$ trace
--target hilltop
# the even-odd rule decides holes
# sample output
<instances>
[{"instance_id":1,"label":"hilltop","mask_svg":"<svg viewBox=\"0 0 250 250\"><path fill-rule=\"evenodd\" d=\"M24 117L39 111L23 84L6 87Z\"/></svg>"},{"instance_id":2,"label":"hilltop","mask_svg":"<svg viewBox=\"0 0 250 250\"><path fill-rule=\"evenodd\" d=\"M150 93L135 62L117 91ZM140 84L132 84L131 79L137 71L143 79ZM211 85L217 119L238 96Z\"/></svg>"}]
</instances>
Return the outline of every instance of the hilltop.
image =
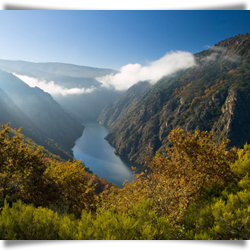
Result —
<instances>
[{"instance_id":1,"label":"hilltop","mask_svg":"<svg viewBox=\"0 0 250 250\"><path fill-rule=\"evenodd\" d=\"M47 89L57 103L67 112L76 119L82 123L88 121L95 121L103 107L110 101L112 102L119 98L123 92L112 89L103 88L102 85L96 78L102 76L118 72L111 69L96 68L71 64L51 62L39 63L20 61L4 60L0 59L0 69L7 72L16 74L19 77L24 77L34 84L38 84L38 87L47 86Z\"/></svg>"},{"instance_id":2,"label":"hilltop","mask_svg":"<svg viewBox=\"0 0 250 250\"><path fill-rule=\"evenodd\" d=\"M166 147L170 145L167 137L171 130L176 127L183 128L185 132L198 130L205 131L213 131L217 139L221 140L224 136L231 140L230 146L242 147L246 142L250 143L250 129L248 125L250 121L250 115L249 111L250 103L250 34L245 34L226 39L216 44L207 50L201 52L194 55L196 59L196 65L189 69L180 71L173 75L163 78L153 85L139 83L133 86L118 100L113 104L109 104L101 113L98 119L99 122L110 127L110 132L106 138L116 149L117 154L128 157L132 161L142 164L144 163L145 156L149 156L159 150L164 153Z\"/></svg>"}]
</instances>

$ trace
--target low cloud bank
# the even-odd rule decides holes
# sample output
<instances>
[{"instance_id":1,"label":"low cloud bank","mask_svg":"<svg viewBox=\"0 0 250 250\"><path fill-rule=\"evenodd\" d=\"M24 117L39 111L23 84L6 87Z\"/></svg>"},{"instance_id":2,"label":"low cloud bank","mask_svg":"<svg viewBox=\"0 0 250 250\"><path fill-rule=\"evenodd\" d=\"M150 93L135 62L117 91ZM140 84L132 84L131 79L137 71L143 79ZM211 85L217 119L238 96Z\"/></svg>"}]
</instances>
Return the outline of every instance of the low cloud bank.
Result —
<instances>
[{"instance_id":1,"label":"low cloud bank","mask_svg":"<svg viewBox=\"0 0 250 250\"><path fill-rule=\"evenodd\" d=\"M54 81L50 81L48 82L44 80L43 81L39 81L38 79L24 75L19 75L15 73L11 73L20 79L31 87L37 87L41 89L46 92L50 93L52 95L62 95L62 96L79 94L90 93L95 89L95 87L87 88L65 88L54 83Z\"/></svg>"},{"instance_id":2,"label":"low cloud bank","mask_svg":"<svg viewBox=\"0 0 250 250\"><path fill-rule=\"evenodd\" d=\"M239 61L241 57L238 55L231 53L233 52L228 52L226 48L224 47L217 46L213 46L211 47L207 46L210 51L211 49L212 53L208 56L206 56L206 57L202 59L202 61L207 62L211 62L216 60L220 57L224 59L225 60L233 62L237 62Z\"/></svg>"},{"instance_id":3,"label":"low cloud bank","mask_svg":"<svg viewBox=\"0 0 250 250\"><path fill-rule=\"evenodd\" d=\"M195 65L195 60L194 55L188 52L178 51L174 52L168 53L164 56L158 60L151 62L148 66L143 66L139 64L128 64L122 67L119 73L96 78L100 82L101 82L103 87L111 88L115 88L117 90L125 90L134 84L140 81L148 81L152 84L159 80L163 77L171 74L177 71L182 69L186 69Z\"/></svg>"},{"instance_id":4,"label":"low cloud bank","mask_svg":"<svg viewBox=\"0 0 250 250\"><path fill-rule=\"evenodd\" d=\"M110 88L117 90L126 90L130 87L136 83L140 81L148 81L152 84L159 80L164 76L170 75L175 72L182 69L186 69L190 67L195 66L195 59L194 55L188 52L178 51L172 51L161 58L148 64L149 65L143 66L137 63L135 64L128 64L120 68L120 72L116 74L112 74L96 78L96 80L102 83L101 87ZM25 75L19 75L15 73L11 73L20 79L31 87L37 87L53 95L63 95L61 96L72 95L90 93L97 88L93 86L89 88L66 88L58 85L53 81L38 80L38 79Z\"/></svg>"}]
</instances>

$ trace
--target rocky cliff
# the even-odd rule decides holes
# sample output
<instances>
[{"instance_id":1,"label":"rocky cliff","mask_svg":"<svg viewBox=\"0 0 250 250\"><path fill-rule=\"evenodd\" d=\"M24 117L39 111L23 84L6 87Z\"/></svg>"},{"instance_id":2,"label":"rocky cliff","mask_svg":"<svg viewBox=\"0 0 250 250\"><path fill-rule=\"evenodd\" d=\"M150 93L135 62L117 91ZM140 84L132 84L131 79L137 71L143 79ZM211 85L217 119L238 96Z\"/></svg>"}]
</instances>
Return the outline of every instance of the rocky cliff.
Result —
<instances>
[{"instance_id":1,"label":"rocky cliff","mask_svg":"<svg viewBox=\"0 0 250 250\"><path fill-rule=\"evenodd\" d=\"M220 42L209 49L195 54L196 62L196 66L171 76L163 78L154 85L145 87L141 93L137 93L133 87L129 90L131 98L125 98L127 93L114 104L106 108L99 117L99 121L109 126L111 130L106 138L116 149L116 153L120 155L125 156L136 163L143 164L145 157L150 155L158 150L164 152L169 143L167 137L170 131L175 127L180 127L187 131L203 130L204 131L214 131L216 138L219 140L224 136L231 140L230 146L243 146L246 142L250 142L250 129L248 125L250 120L250 34L245 34L230 38Z\"/></svg>"}]
</instances>

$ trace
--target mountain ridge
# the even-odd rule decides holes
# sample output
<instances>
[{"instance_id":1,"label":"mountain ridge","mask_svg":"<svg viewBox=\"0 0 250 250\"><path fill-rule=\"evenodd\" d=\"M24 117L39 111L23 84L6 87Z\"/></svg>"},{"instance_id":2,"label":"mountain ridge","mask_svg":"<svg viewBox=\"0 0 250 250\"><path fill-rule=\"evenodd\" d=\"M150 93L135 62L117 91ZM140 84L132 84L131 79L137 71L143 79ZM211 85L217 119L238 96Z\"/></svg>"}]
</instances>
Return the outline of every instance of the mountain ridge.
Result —
<instances>
[{"instance_id":1,"label":"mountain ridge","mask_svg":"<svg viewBox=\"0 0 250 250\"><path fill-rule=\"evenodd\" d=\"M249 118L250 78L250 54L249 50L250 42L250 34L240 35L221 41L209 49L201 52L194 55L196 59L196 66L179 72L172 76L162 78L145 93L140 97L141 99L122 119L118 119L108 124L110 128L110 132L106 137L110 144L116 148L116 153L129 158L130 160L143 165L145 160L145 156L152 155L158 150L164 154L166 147L170 145L168 141L167 136L174 127L179 127L187 131L201 130L214 131L215 137L219 140L224 136L228 137L231 141L230 146L238 146L242 147L244 143L250 142L250 130L244 125L244 136L240 132L243 125L250 122ZM100 116L98 121L104 120L108 121L110 117ZM106 109L106 114L112 115L113 113ZM245 111L245 115L242 116L241 108Z\"/></svg>"},{"instance_id":2,"label":"mountain ridge","mask_svg":"<svg viewBox=\"0 0 250 250\"><path fill-rule=\"evenodd\" d=\"M24 70L28 68L34 70L42 71L45 73L50 73L58 75L58 74L59 73L54 70L59 66L63 67L60 70L60 75L64 75L76 77L78 76L90 78L92 77L101 76L105 74L108 74L112 72L116 72L117 71L111 69L105 68L97 68L88 66L84 66L67 63L55 62L32 62L21 60L14 60L0 59L0 68L6 71L15 71L15 70L21 74L23 69ZM97 75L90 72L98 72L98 74ZM51 68L52 66L53 70L52 72ZM69 74L70 71L72 75Z\"/></svg>"},{"instance_id":3,"label":"mountain ridge","mask_svg":"<svg viewBox=\"0 0 250 250\"><path fill-rule=\"evenodd\" d=\"M1 113L0 120L2 124L11 122L10 126L18 128L22 127L24 135L30 138L39 144L45 147L53 153L56 153L65 159L69 159L73 157L71 149L74 145L74 141L81 136L83 130L83 126L64 111L56 101L49 94L38 88L32 88L13 75L4 71L0 71L0 81L1 95L2 99L0 104L1 108Z\"/></svg>"},{"instance_id":4,"label":"mountain ridge","mask_svg":"<svg viewBox=\"0 0 250 250\"><path fill-rule=\"evenodd\" d=\"M72 115L77 120L82 123L96 120L103 107L109 102L113 102L119 98L123 92L102 87L102 84L95 78L114 73L117 73L117 71L110 69L95 68L86 66L81 66L72 64L60 63L37 63L22 61L0 60L0 69L9 72L14 73L19 76L28 76L32 82L41 83L45 86L52 83L52 87L55 92L51 92L53 99L59 103L63 109ZM69 94L63 95L59 90L67 90L74 89L78 92L75 94ZM91 90L88 92L84 90Z\"/></svg>"}]
</instances>

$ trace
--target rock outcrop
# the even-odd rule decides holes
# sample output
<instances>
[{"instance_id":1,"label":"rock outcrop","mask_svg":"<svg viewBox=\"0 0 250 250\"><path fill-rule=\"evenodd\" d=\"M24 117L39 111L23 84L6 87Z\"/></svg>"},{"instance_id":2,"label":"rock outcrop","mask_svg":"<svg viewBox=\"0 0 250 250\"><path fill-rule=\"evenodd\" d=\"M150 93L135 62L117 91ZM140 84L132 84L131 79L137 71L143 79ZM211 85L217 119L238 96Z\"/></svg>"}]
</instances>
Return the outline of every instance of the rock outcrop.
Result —
<instances>
[{"instance_id":1,"label":"rock outcrop","mask_svg":"<svg viewBox=\"0 0 250 250\"><path fill-rule=\"evenodd\" d=\"M163 78L154 85L150 87L145 88L142 93L137 93L133 85L116 103L105 108L98 120L111 128L110 132L106 138L116 149L117 154L128 157L132 161L143 165L146 156L150 156L158 150L164 153L166 147L170 145L167 137L170 131L175 127L180 127L187 131L192 132L196 130L209 131L214 131L215 137L219 140L225 136L232 141L229 146L242 147L246 142L250 142L250 97L250 34L245 34L230 38L220 42L208 50L195 54L196 60L196 66L180 72L173 76ZM128 93L131 98L125 98Z\"/></svg>"}]
</instances>

